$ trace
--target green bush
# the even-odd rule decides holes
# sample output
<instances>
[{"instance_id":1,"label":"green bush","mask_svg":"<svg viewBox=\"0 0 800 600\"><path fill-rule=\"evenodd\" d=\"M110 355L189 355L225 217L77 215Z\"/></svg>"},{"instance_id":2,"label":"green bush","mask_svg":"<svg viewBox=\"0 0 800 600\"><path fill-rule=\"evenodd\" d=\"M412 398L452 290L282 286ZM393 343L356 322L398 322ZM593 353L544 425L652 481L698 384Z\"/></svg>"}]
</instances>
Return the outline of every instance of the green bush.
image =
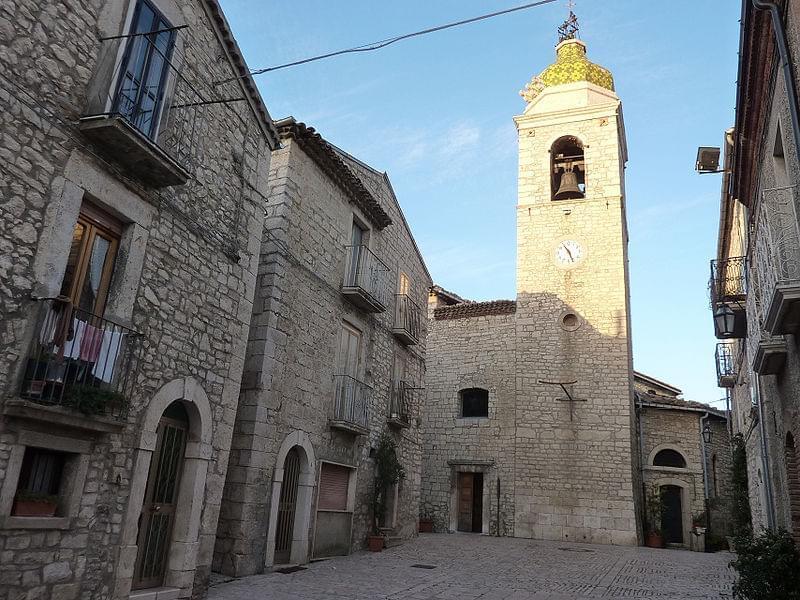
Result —
<instances>
[{"instance_id":1,"label":"green bush","mask_svg":"<svg viewBox=\"0 0 800 600\"><path fill-rule=\"evenodd\" d=\"M396 442L389 434L383 432L380 437L375 456L375 477L373 495L373 530L375 534L379 533L380 522L384 519L387 506L387 495L389 488L405 477L405 472L403 466L398 460L396 454Z\"/></svg>"},{"instance_id":2,"label":"green bush","mask_svg":"<svg viewBox=\"0 0 800 600\"><path fill-rule=\"evenodd\" d=\"M89 385L72 385L66 389L64 397L64 405L72 407L86 415L100 415L105 414L107 408L124 406L125 402L125 397L121 393L104 389Z\"/></svg>"},{"instance_id":3,"label":"green bush","mask_svg":"<svg viewBox=\"0 0 800 600\"><path fill-rule=\"evenodd\" d=\"M743 436L739 433L734 436L733 442L731 476L731 515L733 523L733 532L736 537L748 537L752 535L751 509L750 508L748 482L746 448Z\"/></svg>"},{"instance_id":4,"label":"green bush","mask_svg":"<svg viewBox=\"0 0 800 600\"><path fill-rule=\"evenodd\" d=\"M738 577L733 586L734 597L738 600L800 600L800 553L788 532L784 530L773 531L768 530L759 536L739 536L735 541L737 558L729 564L737 571Z\"/></svg>"}]
</instances>

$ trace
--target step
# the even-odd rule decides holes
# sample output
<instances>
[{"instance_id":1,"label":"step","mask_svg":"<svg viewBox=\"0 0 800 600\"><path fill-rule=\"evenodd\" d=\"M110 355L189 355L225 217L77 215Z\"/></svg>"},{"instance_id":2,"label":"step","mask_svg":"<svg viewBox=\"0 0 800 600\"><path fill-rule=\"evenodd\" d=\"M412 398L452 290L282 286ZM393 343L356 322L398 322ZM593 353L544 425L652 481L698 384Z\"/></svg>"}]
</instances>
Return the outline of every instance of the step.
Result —
<instances>
[{"instance_id":1,"label":"step","mask_svg":"<svg viewBox=\"0 0 800 600\"><path fill-rule=\"evenodd\" d=\"M390 548L401 545L406 541L400 536L386 536L386 548Z\"/></svg>"}]
</instances>

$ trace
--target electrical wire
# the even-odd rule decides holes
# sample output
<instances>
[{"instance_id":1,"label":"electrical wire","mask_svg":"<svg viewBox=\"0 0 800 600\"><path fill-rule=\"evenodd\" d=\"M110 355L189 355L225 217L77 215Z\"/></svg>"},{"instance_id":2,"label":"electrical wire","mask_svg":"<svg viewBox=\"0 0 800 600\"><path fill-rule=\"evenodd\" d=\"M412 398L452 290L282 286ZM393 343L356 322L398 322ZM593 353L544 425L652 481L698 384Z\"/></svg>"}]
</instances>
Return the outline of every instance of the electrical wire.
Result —
<instances>
[{"instance_id":1,"label":"electrical wire","mask_svg":"<svg viewBox=\"0 0 800 600\"><path fill-rule=\"evenodd\" d=\"M254 76L290 67L309 63L345 54L374 51L383 48L400 41L444 30L455 27L480 21L507 14L532 8L556 2L558 0L539 0L539 1L526 4L446 24L365 44L351 48L332 52L271 67L251 70L249 75ZM218 82L220 84L225 83L240 77L236 77Z\"/></svg>"}]
</instances>

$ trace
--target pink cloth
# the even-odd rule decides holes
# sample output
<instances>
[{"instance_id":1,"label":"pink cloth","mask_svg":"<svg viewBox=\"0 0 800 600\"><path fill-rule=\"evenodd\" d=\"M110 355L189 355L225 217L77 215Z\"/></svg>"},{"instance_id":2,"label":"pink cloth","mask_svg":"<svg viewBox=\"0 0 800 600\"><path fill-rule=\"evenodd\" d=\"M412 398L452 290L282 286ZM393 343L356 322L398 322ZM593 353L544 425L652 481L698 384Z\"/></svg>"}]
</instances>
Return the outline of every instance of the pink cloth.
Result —
<instances>
[{"instance_id":1,"label":"pink cloth","mask_svg":"<svg viewBox=\"0 0 800 600\"><path fill-rule=\"evenodd\" d=\"M79 358L84 361L93 363L97 360L103 340L103 330L90 325L87 322L80 346Z\"/></svg>"}]
</instances>

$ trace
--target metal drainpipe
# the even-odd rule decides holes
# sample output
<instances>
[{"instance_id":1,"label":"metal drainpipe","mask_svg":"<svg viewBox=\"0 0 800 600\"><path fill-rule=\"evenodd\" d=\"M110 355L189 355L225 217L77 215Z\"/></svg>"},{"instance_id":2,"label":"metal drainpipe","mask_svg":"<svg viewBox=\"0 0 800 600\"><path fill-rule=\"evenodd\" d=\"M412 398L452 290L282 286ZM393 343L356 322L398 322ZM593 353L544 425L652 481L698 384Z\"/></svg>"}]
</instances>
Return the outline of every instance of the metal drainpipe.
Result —
<instances>
[{"instance_id":1,"label":"metal drainpipe","mask_svg":"<svg viewBox=\"0 0 800 600\"><path fill-rule=\"evenodd\" d=\"M756 381L756 394L759 423L759 430L761 441L761 448L763 476L765 483L766 508L767 524L768 529L775 529L776 520L775 511L775 507L773 502L772 481L768 451L768 445L766 439L766 427L764 415L761 384L759 374L754 373L754 377Z\"/></svg>"},{"instance_id":2,"label":"metal drainpipe","mask_svg":"<svg viewBox=\"0 0 800 600\"><path fill-rule=\"evenodd\" d=\"M704 509L706 517L706 525L708 532L711 532L711 522L709 502L710 492L710 487L708 473L708 460L706 444L703 432L710 414L706 412L700 419L700 434L701 450L704 492Z\"/></svg>"},{"instance_id":3,"label":"metal drainpipe","mask_svg":"<svg viewBox=\"0 0 800 600\"><path fill-rule=\"evenodd\" d=\"M753 7L760 10L766 10L770 12L773 30L781 61L787 94L796 156L796 160L800 160L800 115L798 111L797 94L788 46L786 39L784 25L782 21L779 7L773 2L762 0L752 0Z\"/></svg>"}]
</instances>

